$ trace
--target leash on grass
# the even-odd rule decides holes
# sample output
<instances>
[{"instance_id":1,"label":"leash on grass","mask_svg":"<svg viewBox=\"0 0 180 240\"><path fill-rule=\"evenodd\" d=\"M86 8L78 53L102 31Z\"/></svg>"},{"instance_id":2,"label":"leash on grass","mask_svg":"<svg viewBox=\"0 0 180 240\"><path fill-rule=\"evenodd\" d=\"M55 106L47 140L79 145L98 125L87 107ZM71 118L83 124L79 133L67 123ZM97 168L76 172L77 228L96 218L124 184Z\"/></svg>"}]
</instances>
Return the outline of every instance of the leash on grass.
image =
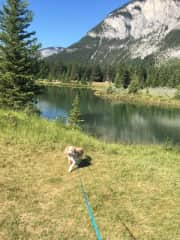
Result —
<instances>
[{"instance_id":1,"label":"leash on grass","mask_svg":"<svg viewBox=\"0 0 180 240\"><path fill-rule=\"evenodd\" d=\"M127 225L121 220L120 221L122 225L128 233L130 237L134 240L138 240L137 239ZM88 166L89 171L90 171L92 176L94 177L94 175L89 167Z\"/></svg>"},{"instance_id":2,"label":"leash on grass","mask_svg":"<svg viewBox=\"0 0 180 240\"><path fill-rule=\"evenodd\" d=\"M78 173L79 177L81 190L85 204L88 211L89 216L93 227L97 238L97 240L102 240L102 238L96 222L95 218L93 214L92 207L91 209L90 203L88 199L88 197L84 187L83 182L80 175L80 171L78 168Z\"/></svg>"}]
</instances>

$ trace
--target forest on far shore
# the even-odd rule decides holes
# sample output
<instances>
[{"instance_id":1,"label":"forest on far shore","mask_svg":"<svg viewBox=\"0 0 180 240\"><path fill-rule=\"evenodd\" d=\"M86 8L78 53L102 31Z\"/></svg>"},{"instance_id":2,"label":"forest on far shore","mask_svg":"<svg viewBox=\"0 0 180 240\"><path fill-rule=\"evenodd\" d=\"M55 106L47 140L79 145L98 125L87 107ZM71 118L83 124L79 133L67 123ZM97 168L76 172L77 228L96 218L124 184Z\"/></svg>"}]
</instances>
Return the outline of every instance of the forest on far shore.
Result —
<instances>
[{"instance_id":1,"label":"forest on far shore","mask_svg":"<svg viewBox=\"0 0 180 240\"><path fill-rule=\"evenodd\" d=\"M139 88L150 87L164 86L169 87L177 87L180 83L180 59L174 59L160 64L156 64L153 57L149 57L143 60L139 59L134 60L127 62L121 63L113 66L111 65L89 64L65 63L60 60L52 61L52 57L41 60L39 73L37 78L46 79L49 81L58 80L68 83L73 80L80 82L84 84L89 83L93 81L98 82L110 81L115 83L116 87L122 87L127 88L133 82L138 85Z\"/></svg>"}]
</instances>

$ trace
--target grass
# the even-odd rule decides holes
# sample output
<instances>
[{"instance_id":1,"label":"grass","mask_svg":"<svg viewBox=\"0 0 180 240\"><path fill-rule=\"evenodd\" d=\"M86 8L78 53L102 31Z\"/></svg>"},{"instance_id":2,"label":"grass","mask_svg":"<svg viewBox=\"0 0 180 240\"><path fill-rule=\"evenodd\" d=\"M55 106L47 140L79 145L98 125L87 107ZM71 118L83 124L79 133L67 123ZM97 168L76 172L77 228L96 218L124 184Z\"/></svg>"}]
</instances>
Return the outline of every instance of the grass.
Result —
<instances>
[{"instance_id":1,"label":"grass","mask_svg":"<svg viewBox=\"0 0 180 240\"><path fill-rule=\"evenodd\" d=\"M129 94L127 90L117 89L116 90L116 91L111 93L107 93L107 87L106 89L104 85L101 89L95 89L95 93L96 95L108 100L115 102L122 102L139 105L153 106L157 106L167 108L180 108L180 100L175 97L175 93L177 91L173 89L153 88L144 89L134 94Z\"/></svg>"},{"instance_id":2,"label":"grass","mask_svg":"<svg viewBox=\"0 0 180 240\"><path fill-rule=\"evenodd\" d=\"M37 82L41 84L41 85L50 86L73 87L78 88L88 88L94 90L94 94L100 97L113 102L121 102L139 105L153 106L157 106L167 108L175 108L179 109L180 107L180 100L176 96L177 89L171 88L160 87L154 88L150 88L139 90L138 93L133 94L129 94L127 89L124 90L120 89L115 89L110 93L108 93L108 87L113 86L111 83L107 82L93 82L90 84L86 85L81 83L77 83L77 81L72 81L69 83L64 83L59 81L55 81L49 82L46 80L42 80Z\"/></svg>"},{"instance_id":3,"label":"grass","mask_svg":"<svg viewBox=\"0 0 180 240\"><path fill-rule=\"evenodd\" d=\"M40 79L37 83L45 86L55 86L68 87L83 88L91 88L90 84L84 84L80 82L75 81L65 82L59 80L55 80L51 81Z\"/></svg>"},{"instance_id":4,"label":"grass","mask_svg":"<svg viewBox=\"0 0 180 240\"><path fill-rule=\"evenodd\" d=\"M180 194L179 183L180 169L179 158L180 150L175 148L166 146L140 145L126 145L106 144L77 131L73 131L56 121L49 122L36 116L29 116L21 112L0 110L0 125L1 129L0 140L0 239L5 240L27 239L76 240L85 239L92 240L96 238L81 194L78 170L74 170L70 175L67 171L67 161L63 153L65 145L72 144L84 147L85 153L92 158L91 165L78 169L83 181L98 225L103 238L114 240L118 239L127 240L133 239L132 233L135 239L150 240L178 240L180 236L179 226L180 222ZM130 229L131 235L126 229Z\"/></svg>"},{"instance_id":5,"label":"grass","mask_svg":"<svg viewBox=\"0 0 180 240\"><path fill-rule=\"evenodd\" d=\"M86 84L80 83L82 82L73 81L73 80L69 82L65 82L58 80L49 81L45 79L46 80L41 79L36 83L46 86L58 86L67 87L84 88L89 88L97 91L102 90L104 90L105 91L110 84L109 82L90 82Z\"/></svg>"}]
</instances>

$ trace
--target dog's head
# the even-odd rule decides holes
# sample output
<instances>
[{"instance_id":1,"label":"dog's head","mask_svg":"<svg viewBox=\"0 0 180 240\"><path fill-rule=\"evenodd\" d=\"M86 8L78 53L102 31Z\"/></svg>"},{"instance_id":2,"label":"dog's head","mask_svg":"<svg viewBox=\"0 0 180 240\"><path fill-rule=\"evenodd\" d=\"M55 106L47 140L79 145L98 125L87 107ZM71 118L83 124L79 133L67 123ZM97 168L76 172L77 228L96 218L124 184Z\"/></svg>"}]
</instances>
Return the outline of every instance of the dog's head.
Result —
<instances>
[{"instance_id":1,"label":"dog's head","mask_svg":"<svg viewBox=\"0 0 180 240\"><path fill-rule=\"evenodd\" d=\"M69 146L67 146L64 151L65 155L73 155L79 157L83 157L81 156L85 153L84 152L83 148L79 147Z\"/></svg>"},{"instance_id":2,"label":"dog's head","mask_svg":"<svg viewBox=\"0 0 180 240\"><path fill-rule=\"evenodd\" d=\"M83 148L79 147L75 148L75 151L80 155L78 156L82 156L84 153L84 152Z\"/></svg>"},{"instance_id":3,"label":"dog's head","mask_svg":"<svg viewBox=\"0 0 180 240\"><path fill-rule=\"evenodd\" d=\"M66 155L73 154L75 153L75 147L71 146L67 146L64 151L65 156Z\"/></svg>"}]
</instances>

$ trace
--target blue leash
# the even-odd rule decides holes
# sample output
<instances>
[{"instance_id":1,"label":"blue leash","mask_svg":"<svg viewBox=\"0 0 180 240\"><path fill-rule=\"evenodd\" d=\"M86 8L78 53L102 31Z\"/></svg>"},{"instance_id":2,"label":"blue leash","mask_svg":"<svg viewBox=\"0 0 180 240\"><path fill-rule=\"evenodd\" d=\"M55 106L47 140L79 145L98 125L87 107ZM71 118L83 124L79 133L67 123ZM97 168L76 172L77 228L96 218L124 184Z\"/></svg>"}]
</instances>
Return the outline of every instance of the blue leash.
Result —
<instances>
[{"instance_id":1,"label":"blue leash","mask_svg":"<svg viewBox=\"0 0 180 240\"><path fill-rule=\"evenodd\" d=\"M88 199L88 197L83 185L80 175L79 175L81 186L81 192L82 192L86 207L87 207L88 213L92 224L95 232L96 234L97 240L102 240L102 238L100 232L96 223L95 217L94 217L92 209L90 205L90 203Z\"/></svg>"},{"instance_id":2,"label":"blue leash","mask_svg":"<svg viewBox=\"0 0 180 240\"><path fill-rule=\"evenodd\" d=\"M78 169L79 176L81 187L81 192L82 192L86 207L87 207L88 213L92 224L95 232L96 234L97 240L102 240L102 238L99 230L94 216L93 213L92 209L90 205L90 202L89 202L87 194L84 188L82 180L79 172L80 170ZM137 239L130 230L125 223L121 222L124 227L129 234L130 236L133 240L137 240Z\"/></svg>"}]
</instances>

